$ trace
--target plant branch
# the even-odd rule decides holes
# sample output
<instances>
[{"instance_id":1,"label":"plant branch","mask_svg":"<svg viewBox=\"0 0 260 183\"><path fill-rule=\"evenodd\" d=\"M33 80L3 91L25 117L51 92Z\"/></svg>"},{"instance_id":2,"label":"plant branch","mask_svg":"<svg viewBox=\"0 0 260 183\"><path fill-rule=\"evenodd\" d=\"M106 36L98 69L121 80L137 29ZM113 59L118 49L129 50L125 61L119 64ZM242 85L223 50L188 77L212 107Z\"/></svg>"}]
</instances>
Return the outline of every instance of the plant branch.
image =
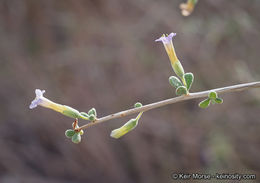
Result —
<instances>
[{"instance_id":1,"label":"plant branch","mask_svg":"<svg viewBox=\"0 0 260 183\"><path fill-rule=\"evenodd\" d=\"M85 129L87 128L109 120L123 117L137 113L144 112L167 105L171 104L188 100L206 97L208 96L209 92L214 91L218 93L218 94L223 93L229 93L239 91L241 91L253 88L259 88L260 86L260 81L256 82L253 82L224 87L220 88L198 92L192 93L187 94L189 95L185 95L168 99L153 103L145 105L141 106L143 107L129 109L124 111L119 112L100 118L97 119L93 122L91 122L78 128L77 130Z\"/></svg>"}]
</instances>

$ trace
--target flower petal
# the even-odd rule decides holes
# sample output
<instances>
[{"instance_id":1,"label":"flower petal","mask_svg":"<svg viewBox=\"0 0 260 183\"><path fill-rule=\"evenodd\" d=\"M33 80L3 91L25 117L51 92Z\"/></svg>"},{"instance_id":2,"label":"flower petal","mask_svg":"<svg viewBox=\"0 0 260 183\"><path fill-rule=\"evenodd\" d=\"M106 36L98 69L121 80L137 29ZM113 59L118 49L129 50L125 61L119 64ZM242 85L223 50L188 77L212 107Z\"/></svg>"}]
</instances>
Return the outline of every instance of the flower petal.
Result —
<instances>
[{"instance_id":1,"label":"flower petal","mask_svg":"<svg viewBox=\"0 0 260 183\"><path fill-rule=\"evenodd\" d=\"M161 37L155 40L155 42L161 41L162 42L164 43L162 44L169 44L172 40L173 37L176 36L176 33L170 33L166 38L164 34L162 37Z\"/></svg>"},{"instance_id":2,"label":"flower petal","mask_svg":"<svg viewBox=\"0 0 260 183\"><path fill-rule=\"evenodd\" d=\"M35 91L36 97L31 103L29 107L31 109L32 109L38 106L40 102L41 104L42 100L42 99L44 92L45 94L45 90L36 89Z\"/></svg>"},{"instance_id":3,"label":"flower petal","mask_svg":"<svg viewBox=\"0 0 260 183\"><path fill-rule=\"evenodd\" d=\"M172 40L173 37L176 36L176 33L173 33L173 32L169 34L167 38L168 39Z\"/></svg>"},{"instance_id":4,"label":"flower petal","mask_svg":"<svg viewBox=\"0 0 260 183\"><path fill-rule=\"evenodd\" d=\"M45 90L36 89L35 91L36 97L42 97L45 92Z\"/></svg>"},{"instance_id":5,"label":"flower petal","mask_svg":"<svg viewBox=\"0 0 260 183\"><path fill-rule=\"evenodd\" d=\"M160 41L164 42L165 40L165 36L164 38L163 36L155 40L155 42L159 42Z\"/></svg>"},{"instance_id":6,"label":"flower petal","mask_svg":"<svg viewBox=\"0 0 260 183\"><path fill-rule=\"evenodd\" d=\"M31 109L36 108L41 101L41 99L36 97L31 103L29 107Z\"/></svg>"}]
</instances>

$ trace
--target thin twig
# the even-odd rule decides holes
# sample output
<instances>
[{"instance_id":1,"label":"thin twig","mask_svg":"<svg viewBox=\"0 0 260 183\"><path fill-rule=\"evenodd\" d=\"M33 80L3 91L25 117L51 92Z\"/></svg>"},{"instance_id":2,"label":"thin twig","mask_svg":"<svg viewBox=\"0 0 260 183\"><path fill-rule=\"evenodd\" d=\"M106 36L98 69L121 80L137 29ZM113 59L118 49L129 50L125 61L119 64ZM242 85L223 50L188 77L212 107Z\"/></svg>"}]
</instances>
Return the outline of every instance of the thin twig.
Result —
<instances>
[{"instance_id":1,"label":"thin twig","mask_svg":"<svg viewBox=\"0 0 260 183\"><path fill-rule=\"evenodd\" d=\"M138 108L134 108L119 112L100 118L98 118L95 122L91 122L85 125L81 126L78 130L85 129L87 128L109 120L123 117L137 113L141 112L145 112L149 110L161 107L167 105L179 102L198 98L207 97L209 93L209 92L214 91L220 94L221 93L228 93L232 92L241 91L253 88L259 88L260 86L260 81L258 82L254 82L224 87L200 92L190 93L187 95L180 96L178 97L172 98L157 102L149 104L143 106Z\"/></svg>"}]
</instances>

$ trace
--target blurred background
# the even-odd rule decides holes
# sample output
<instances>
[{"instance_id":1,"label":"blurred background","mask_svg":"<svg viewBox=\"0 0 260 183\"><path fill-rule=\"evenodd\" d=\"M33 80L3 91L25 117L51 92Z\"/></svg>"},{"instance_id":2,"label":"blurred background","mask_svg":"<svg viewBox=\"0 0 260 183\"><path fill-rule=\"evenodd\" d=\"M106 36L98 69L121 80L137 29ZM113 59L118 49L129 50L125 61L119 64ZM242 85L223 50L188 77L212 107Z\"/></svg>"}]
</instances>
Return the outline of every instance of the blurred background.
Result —
<instances>
[{"instance_id":1,"label":"blurred background","mask_svg":"<svg viewBox=\"0 0 260 183\"><path fill-rule=\"evenodd\" d=\"M136 129L119 140L112 139L109 135L112 130L119 127L134 116L130 116L98 125L85 131L81 144L74 144L64 136L65 130L71 128L72 119L42 107L30 110L28 106L35 97L34 89L46 89L46 97L56 102L74 107L82 111L86 111L95 106L99 117L130 108L138 101L145 104L173 97L175 92L168 82L168 77L174 74L162 44L153 41L164 33L177 32L174 43L177 54L187 72L192 71L196 77L191 92L259 80L260 76L260 12L260 1L256 0L247 1L241 0L232 1L218 0L199 1L191 17L182 17L179 6L182 0L165 0L161 1L151 0L65 0L61 1L55 0L0 0L0 108L0 183L64 183L109 182L139 183L176 182L171 177L172 172L195 173L248 173L260 175L260 89L255 89L221 96L224 100L223 105L215 105L203 111L197 105L201 100L193 100L167 106L145 113ZM80 120L80 125L86 124Z\"/></svg>"}]
</instances>

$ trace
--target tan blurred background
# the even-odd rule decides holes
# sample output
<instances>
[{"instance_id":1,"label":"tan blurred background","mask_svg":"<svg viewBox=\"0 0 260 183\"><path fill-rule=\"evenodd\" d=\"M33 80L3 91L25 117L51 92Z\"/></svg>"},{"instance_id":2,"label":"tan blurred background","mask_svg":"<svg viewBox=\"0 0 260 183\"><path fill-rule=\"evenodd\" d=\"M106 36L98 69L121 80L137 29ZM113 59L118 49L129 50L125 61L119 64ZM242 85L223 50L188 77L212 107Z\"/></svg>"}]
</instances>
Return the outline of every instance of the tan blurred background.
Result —
<instances>
[{"instance_id":1,"label":"tan blurred background","mask_svg":"<svg viewBox=\"0 0 260 183\"><path fill-rule=\"evenodd\" d=\"M164 33L177 32L174 42L177 53L186 71L192 71L196 77L192 91L205 90L240 83L259 80L260 76L260 1L256 0L247 1L243 0L230 1L222 0L214 0L200 1L191 17L182 17L178 5L184 1L165 0L161 1L151 0L61 0L0 0L0 107L0 183L59 183L116 182L132 183L185 182L171 180L172 172L199 173L250 173L260 175L260 90L256 89L239 93L223 95L224 101L223 105L214 105L204 111L197 107L199 100L188 101L168 106L145 113L136 129L118 141L109 137L110 132L127 121L130 117L110 121L87 130L80 144L76 145L64 136L64 131L70 127L73 120L47 109L40 107L30 111L28 107L31 101L35 97L34 90L38 88L47 90L45 96L57 102L75 107L81 111L87 111L92 107L96 107L99 117L130 108L138 101L147 104L175 96L174 91L168 83L168 78L173 72L162 44L153 42Z\"/></svg>"}]
</instances>

